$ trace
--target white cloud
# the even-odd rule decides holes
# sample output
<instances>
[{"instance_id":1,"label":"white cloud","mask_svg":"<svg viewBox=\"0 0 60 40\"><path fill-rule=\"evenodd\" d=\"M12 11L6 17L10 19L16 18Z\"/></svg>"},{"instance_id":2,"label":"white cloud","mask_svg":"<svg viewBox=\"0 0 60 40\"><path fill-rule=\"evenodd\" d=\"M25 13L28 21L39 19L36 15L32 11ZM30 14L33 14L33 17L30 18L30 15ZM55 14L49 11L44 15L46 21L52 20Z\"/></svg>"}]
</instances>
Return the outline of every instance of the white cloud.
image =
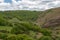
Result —
<instances>
[{"instance_id":1,"label":"white cloud","mask_svg":"<svg viewBox=\"0 0 60 40\"><path fill-rule=\"evenodd\" d=\"M5 3L4 0L0 0L0 10L44 10L57 7L60 7L60 0L24 0L20 1L12 0L12 3Z\"/></svg>"},{"instance_id":2,"label":"white cloud","mask_svg":"<svg viewBox=\"0 0 60 40\"><path fill-rule=\"evenodd\" d=\"M4 2L4 0L0 0L0 3Z\"/></svg>"}]
</instances>

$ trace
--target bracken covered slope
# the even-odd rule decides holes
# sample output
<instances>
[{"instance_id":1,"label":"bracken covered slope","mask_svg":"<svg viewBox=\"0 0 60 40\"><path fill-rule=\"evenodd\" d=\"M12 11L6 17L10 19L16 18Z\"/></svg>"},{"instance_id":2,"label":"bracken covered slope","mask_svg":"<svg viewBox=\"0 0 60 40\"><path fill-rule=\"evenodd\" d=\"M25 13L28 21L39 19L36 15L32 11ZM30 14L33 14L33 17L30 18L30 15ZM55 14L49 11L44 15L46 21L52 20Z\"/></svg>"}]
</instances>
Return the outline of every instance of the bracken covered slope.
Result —
<instances>
[{"instance_id":1,"label":"bracken covered slope","mask_svg":"<svg viewBox=\"0 0 60 40\"><path fill-rule=\"evenodd\" d=\"M60 8L56 8L54 9L50 9L45 11L41 14L37 20L37 22L40 26L47 27L51 26L49 27L54 26L59 26L60 24Z\"/></svg>"}]
</instances>

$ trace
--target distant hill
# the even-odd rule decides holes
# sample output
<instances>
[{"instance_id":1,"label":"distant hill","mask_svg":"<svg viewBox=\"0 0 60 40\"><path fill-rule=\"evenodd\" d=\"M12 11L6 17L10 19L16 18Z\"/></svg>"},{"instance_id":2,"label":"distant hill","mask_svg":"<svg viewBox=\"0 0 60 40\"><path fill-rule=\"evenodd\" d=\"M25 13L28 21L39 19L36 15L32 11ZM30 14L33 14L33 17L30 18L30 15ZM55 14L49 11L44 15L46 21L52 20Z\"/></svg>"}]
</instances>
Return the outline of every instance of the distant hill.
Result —
<instances>
[{"instance_id":1,"label":"distant hill","mask_svg":"<svg viewBox=\"0 0 60 40\"><path fill-rule=\"evenodd\" d=\"M60 24L60 8L53 8L55 9L50 9L45 11L40 15L39 16L37 20L37 23L42 26L44 27L48 27L51 26L49 27L54 26L59 26Z\"/></svg>"},{"instance_id":2,"label":"distant hill","mask_svg":"<svg viewBox=\"0 0 60 40\"><path fill-rule=\"evenodd\" d=\"M30 11L22 10L19 10L15 11L0 11L0 15L5 19L9 19L16 18L20 20L21 21L37 21L35 20L39 17L37 16L42 12L38 11Z\"/></svg>"}]
</instances>

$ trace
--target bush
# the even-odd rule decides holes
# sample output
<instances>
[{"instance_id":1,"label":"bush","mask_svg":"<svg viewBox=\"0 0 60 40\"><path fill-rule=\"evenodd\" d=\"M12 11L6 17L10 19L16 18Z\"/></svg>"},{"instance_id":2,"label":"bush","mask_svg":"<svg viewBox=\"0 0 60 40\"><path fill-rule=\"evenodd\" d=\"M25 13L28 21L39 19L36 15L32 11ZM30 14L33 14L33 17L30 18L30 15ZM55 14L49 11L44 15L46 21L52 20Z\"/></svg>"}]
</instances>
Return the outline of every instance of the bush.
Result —
<instances>
[{"instance_id":1,"label":"bush","mask_svg":"<svg viewBox=\"0 0 60 40\"><path fill-rule=\"evenodd\" d=\"M3 18L0 18L0 26L4 26L7 25L8 22Z\"/></svg>"},{"instance_id":2,"label":"bush","mask_svg":"<svg viewBox=\"0 0 60 40\"><path fill-rule=\"evenodd\" d=\"M0 39L5 39L7 36L8 35L4 33L0 33Z\"/></svg>"},{"instance_id":3,"label":"bush","mask_svg":"<svg viewBox=\"0 0 60 40\"><path fill-rule=\"evenodd\" d=\"M16 35L13 35L8 37L4 40L17 40L16 36L17 37Z\"/></svg>"},{"instance_id":4,"label":"bush","mask_svg":"<svg viewBox=\"0 0 60 40\"><path fill-rule=\"evenodd\" d=\"M34 39L25 34L20 34L18 35L13 35L6 38L5 40L34 40Z\"/></svg>"},{"instance_id":5,"label":"bush","mask_svg":"<svg viewBox=\"0 0 60 40\"><path fill-rule=\"evenodd\" d=\"M40 31L43 35L47 36L51 36L51 32L52 33L50 30L46 29L41 29Z\"/></svg>"},{"instance_id":6,"label":"bush","mask_svg":"<svg viewBox=\"0 0 60 40\"><path fill-rule=\"evenodd\" d=\"M12 28L11 33L17 34L24 33L29 33L30 30L36 32L40 32L40 27L38 27L38 26L28 22L24 22L26 23L19 23L15 24L15 28L14 26L13 29Z\"/></svg>"},{"instance_id":7,"label":"bush","mask_svg":"<svg viewBox=\"0 0 60 40\"><path fill-rule=\"evenodd\" d=\"M59 40L60 40L60 37L54 39Z\"/></svg>"},{"instance_id":8,"label":"bush","mask_svg":"<svg viewBox=\"0 0 60 40\"><path fill-rule=\"evenodd\" d=\"M25 34L21 34L17 36L18 38L18 40L35 40L33 38Z\"/></svg>"},{"instance_id":9,"label":"bush","mask_svg":"<svg viewBox=\"0 0 60 40\"><path fill-rule=\"evenodd\" d=\"M49 36L43 36L38 40L54 40Z\"/></svg>"}]
</instances>

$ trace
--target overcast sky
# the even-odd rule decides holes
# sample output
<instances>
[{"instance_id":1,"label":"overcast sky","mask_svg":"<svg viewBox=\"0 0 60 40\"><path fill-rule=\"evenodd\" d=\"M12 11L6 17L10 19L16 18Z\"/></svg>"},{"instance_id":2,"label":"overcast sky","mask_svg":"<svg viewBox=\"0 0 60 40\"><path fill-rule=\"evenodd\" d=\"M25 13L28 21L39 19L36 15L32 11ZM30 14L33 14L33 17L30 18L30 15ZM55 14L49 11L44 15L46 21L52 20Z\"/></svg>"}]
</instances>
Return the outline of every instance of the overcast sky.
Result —
<instances>
[{"instance_id":1,"label":"overcast sky","mask_svg":"<svg viewBox=\"0 0 60 40\"><path fill-rule=\"evenodd\" d=\"M3 10L1 11L8 10L44 10L57 7L60 7L60 0L0 0L0 11Z\"/></svg>"}]
</instances>

